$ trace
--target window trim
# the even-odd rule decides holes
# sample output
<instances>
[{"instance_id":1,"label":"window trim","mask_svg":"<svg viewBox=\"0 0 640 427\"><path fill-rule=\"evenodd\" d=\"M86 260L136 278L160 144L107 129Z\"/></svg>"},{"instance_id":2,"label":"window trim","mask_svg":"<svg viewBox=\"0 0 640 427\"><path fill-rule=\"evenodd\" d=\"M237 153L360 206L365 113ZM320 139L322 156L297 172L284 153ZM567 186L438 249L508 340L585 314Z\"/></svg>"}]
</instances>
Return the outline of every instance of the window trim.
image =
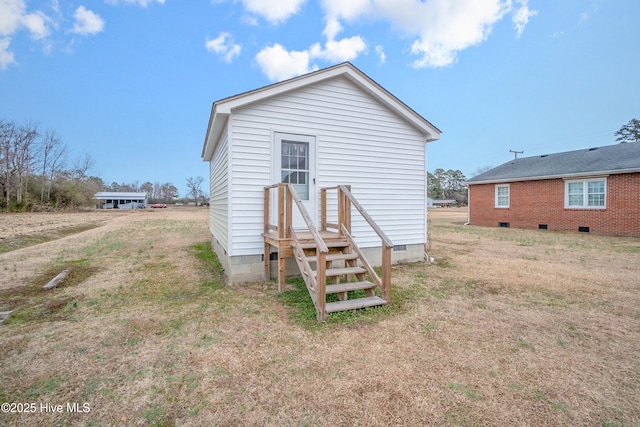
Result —
<instances>
[{"instance_id":1,"label":"window trim","mask_svg":"<svg viewBox=\"0 0 640 427\"><path fill-rule=\"evenodd\" d=\"M607 177L590 177L592 178L572 179L566 179L564 189L564 209L575 209L602 210L607 208ZM604 204L601 206L588 206L589 201L588 184L591 182L604 182ZM582 204L578 206L569 204L569 186L573 183L582 183Z\"/></svg>"},{"instance_id":2,"label":"window trim","mask_svg":"<svg viewBox=\"0 0 640 427\"><path fill-rule=\"evenodd\" d=\"M510 208L510 184L496 184L495 186L495 190L494 207L500 209L506 209ZM507 188L507 204L505 205L500 205L499 202L499 188Z\"/></svg>"}]
</instances>

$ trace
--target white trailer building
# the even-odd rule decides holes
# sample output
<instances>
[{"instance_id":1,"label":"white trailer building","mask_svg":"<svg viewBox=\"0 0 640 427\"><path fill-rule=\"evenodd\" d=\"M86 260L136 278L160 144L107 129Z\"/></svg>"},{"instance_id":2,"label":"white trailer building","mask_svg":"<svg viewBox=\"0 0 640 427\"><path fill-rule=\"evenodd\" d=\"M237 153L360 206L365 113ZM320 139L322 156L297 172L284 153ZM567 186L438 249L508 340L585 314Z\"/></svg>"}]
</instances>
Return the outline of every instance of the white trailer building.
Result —
<instances>
[{"instance_id":1,"label":"white trailer building","mask_svg":"<svg viewBox=\"0 0 640 427\"><path fill-rule=\"evenodd\" d=\"M144 192L99 192L94 195L96 202L96 207L99 209L145 209L147 205L147 194Z\"/></svg>"}]
</instances>

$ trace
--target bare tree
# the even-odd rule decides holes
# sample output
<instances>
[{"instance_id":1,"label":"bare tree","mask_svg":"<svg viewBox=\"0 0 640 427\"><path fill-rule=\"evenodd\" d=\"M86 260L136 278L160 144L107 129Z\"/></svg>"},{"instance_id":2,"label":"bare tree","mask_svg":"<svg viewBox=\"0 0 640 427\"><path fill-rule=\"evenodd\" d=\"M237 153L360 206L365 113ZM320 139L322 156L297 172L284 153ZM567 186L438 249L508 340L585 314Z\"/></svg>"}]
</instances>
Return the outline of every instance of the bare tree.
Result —
<instances>
[{"instance_id":1,"label":"bare tree","mask_svg":"<svg viewBox=\"0 0 640 427\"><path fill-rule=\"evenodd\" d=\"M63 164L64 156L66 152L66 147L62 142L60 138L54 131L50 130L46 132L42 141L41 151L42 173L41 198L41 203L44 203L45 199L45 187L47 191L46 200L48 201L50 197L52 183L56 173L59 171Z\"/></svg>"},{"instance_id":2,"label":"bare tree","mask_svg":"<svg viewBox=\"0 0 640 427\"><path fill-rule=\"evenodd\" d=\"M10 201L12 190L12 181L14 158L15 154L13 142L16 131L16 127L14 122L2 120L0 119L0 176L5 203L8 205Z\"/></svg>"},{"instance_id":3,"label":"bare tree","mask_svg":"<svg viewBox=\"0 0 640 427\"><path fill-rule=\"evenodd\" d=\"M198 200L202 194L201 185L204 180L200 175L196 177L191 177L187 178L187 182L188 194L192 196L195 202L196 206L198 205Z\"/></svg>"},{"instance_id":4,"label":"bare tree","mask_svg":"<svg viewBox=\"0 0 640 427\"><path fill-rule=\"evenodd\" d=\"M38 135L37 125L28 122L27 124L19 128L14 133L14 137L12 142L13 146L13 169L17 177L16 194L16 202L19 204L23 202L24 191L26 187L28 177L31 171L32 164L34 159L34 144Z\"/></svg>"},{"instance_id":5,"label":"bare tree","mask_svg":"<svg viewBox=\"0 0 640 427\"><path fill-rule=\"evenodd\" d=\"M95 164L95 160L93 158L89 153L85 153L85 154L76 159L73 167L72 174L75 178L81 179L87 177L87 173L93 168Z\"/></svg>"}]
</instances>

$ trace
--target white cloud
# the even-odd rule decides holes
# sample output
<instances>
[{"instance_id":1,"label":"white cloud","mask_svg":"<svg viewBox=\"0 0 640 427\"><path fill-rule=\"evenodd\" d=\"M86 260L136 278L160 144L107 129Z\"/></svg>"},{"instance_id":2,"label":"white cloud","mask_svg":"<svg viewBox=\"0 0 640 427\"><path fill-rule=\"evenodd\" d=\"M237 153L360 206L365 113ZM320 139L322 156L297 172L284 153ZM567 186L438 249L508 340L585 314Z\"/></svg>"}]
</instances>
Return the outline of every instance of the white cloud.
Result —
<instances>
[{"instance_id":1,"label":"white cloud","mask_svg":"<svg viewBox=\"0 0 640 427\"><path fill-rule=\"evenodd\" d=\"M324 49L321 48L319 43L313 44L309 50L309 56L312 58L318 58L333 62L340 62L349 61L355 59L360 53L366 49L366 44L360 36L354 36L349 38L345 38L338 41L332 40L327 41Z\"/></svg>"},{"instance_id":2,"label":"white cloud","mask_svg":"<svg viewBox=\"0 0 640 427\"><path fill-rule=\"evenodd\" d=\"M4 38L0 40L0 69L5 69L11 64L15 63L14 54L8 50L10 45L10 38Z\"/></svg>"},{"instance_id":3,"label":"white cloud","mask_svg":"<svg viewBox=\"0 0 640 427\"><path fill-rule=\"evenodd\" d=\"M310 56L308 51L288 51L278 43L261 50L256 56L256 61L263 71L271 81L279 81L307 73L319 68L315 65L310 67Z\"/></svg>"},{"instance_id":4,"label":"white cloud","mask_svg":"<svg viewBox=\"0 0 640 427\"><path fill-rule=\"evenodd\" d=\"M389 0L380 0L381 8L392 20L395 25L407 30L411 35L418 35L411 48L411 53L419 57L414 63L414 67L440 67L450 65L456 61L458 52L480 43L486 39L490 33L494 24L500 20L508 12L510 3L504 3L499 0L461 0L453 4L446 0L434 0L427 3L422 3L417 0L404 0L402 4L392 7Z\"/></svg>"},{"instance_id":5,"label":"white cloud","mask_svg":"<svg viewBox=\"0 0 640 427\"><path fill-rule=\"evenodd\" d=\"M314 59L318 59L334 63L352 60L367 48L367 44L360 36L356 36L335 40L338 33L342 31L342 26L339 21L330 19L325 27L324 34L328 39L323 48L318 42L303 51L288 51L282 46L278 44L265 48L257 55L256 59L262 70L271 80L282 80L302 74L318 68L316 65L310 66L310 62Z\"/></svg>"},{"instance_id":6,"label":"white cloud","mask_svg":"<svg viewBox=\"0 0 640 427\"><path fill-rule=\"evenodd\" d=\"M23 0L2 0L0 3L0 36L10 35L17 31L22 23L22 18L25 13L25 4Z\"/></svg>"},{"instance_id":7,"label":"white cloud","mask_svg":"<svg viewBox=\"0 0 640 427\"><path fill-rule=\"evenodd\" d=\"M226 62L231 62L232 59L240 54L241 49L241 45L235 44L233 38L230 34L226 32L222 32L217 38L211 40L207 39L205 46L208 51L214 53L218 54L222 56Z\"/></svg>"},{"instance_id":8,"label":"white cloud","mask_svg":"<svg viewBox=\"0 0 640 427\"><path fill-rule=\"evenodd\" d=\"M379 45L378 44L375 48L375 50L378 55L380 63L383 64L386 62L386 57L383 46Z\"/></svg>"},{"instance_id":9,"label":"white cloud","mask_svg":"<svg viewBox=\"0 0 640 427\"><path fill-rule=\"evenodd\" d=\"M166 0L107 0L107 3L115 5L122 3L129 4L133 4L138 5L143 7L147 7L149 4L157 2L157 3L164 4Z\"/></svg>"},{"instance_id":10,"label":"white cloud","mask_svg":"<svg viewBox=\"0 0 640 427\"><path fill-rule=\"evenodd\" d=\"M13 35L21 29L25 28L30 32L30 37L34 40L40 40L44 39L50 35L50 29L51 19L40 10L31 13L27 13L25 0L0 0L0 37L5 37L0 39L0 68L5 69L11 64L16 63L14 53L10 51L11 37L6 37ZM45 51L50 49L50 44L45 42Z\"/></svg>"},{"instance_id":11,"label":"white cloud","mask_svg":"<svg viewBox=\"0 0 640 427\"><path fill-rule=\"evenodd\" d=\"M342 20L348 22L365 19L387 21L400 33L409 38L414 38L411 49L412 54L419 57L414 63L414 67L438 67L450 65L456 61L458 52L482 42L489 36L495 24L513 9L513 0L431 0L356 0L351 1L337 0L322 0L322 4L328 23L332 20ZM528 9L527 0L517 0L520 6L514 14L513 21L519 36L530 19L536 12Z\"/></svg>"},{"instance_id":12,"label":"white cloud","mask_svg":"<svg viewBox=\"0 0 640 427\"><path fill-rule=\"evenodd\" d=\"M528 23L530 17L537 15L538 11L528 9L528 0L519 0L520 7L513 15L512 21L517 31L517 37L521 36L525 28Z\"/></svg>"},{"instance_id":13,"label":"white cloud","mask_svg":"<svg viewBox=\"0 0 640 427\"><path fill-rule=\"evenodd\" d=\"M338 33L340 33L343 29L342 25L341 25L340 21L334 18L329 18L325 27L323 33L327 38L329 40L334 40Z\"/></svg>"},{"instance_id":14,"label":"white cloud","mask_svg":"<svg viewBox=\"0 0 640 427\"><path fill-rule=\"evenodd\" d=\"M373 12L374 6L374 1L370 0L351 0L347 1L343 0L322 0L321 2L323 7L327 13L329 19L342 19L350 21Z\"/></svg>"},{"instance_id":15,"label":"white cloud","mask_svg":"<svg viewBox=\"0 0 640 427\"><path fill-rule=\"evenodd\" d=\"M31 37L35 40L39 40L45 38L50 34L50 31L46 24L51 20L42 12L37 10L37 12L23 16L23 25L28 28L31 33Z\"/></svg>"},{"instance_id":16,"label":"white cloud","mask_svg":"<svg viewBox=\"0 0 640 427\"><path fill-rule=\"evenodd\" d=\"M298 13L302 6L306 0L241 0L248 11L262 16L266 20L273 24L278 24L286 21L289 17Z\"/></svg>"},{"instance_id":17,"label":"white cloud","mask_svg":"<svg viewBox=\"0 0 640 427\"><path fill-rule=\"evenodd\" d=\"M277 43L264 49L255 58L270 79L278 80L307 72L311 69L310 63L315 59L336 62L352 60L367 49L367 42L359 35L338 40L337 36L344 30L343 24L363 20L389 22L400 34L413 40L410 52L418 58L413 62L414 67L444 67L456 62L458 53L487 39L496 24L510 13L519 38L531 18L538 12L529 9L527 0L320 0L324 11L326 24L323 33L327 40L325 44L316 43L302 51L289 51ZM268 0L242 0L246 9L274 23L282 22L298 11L304 0L290 0L275 2ZM378 45L375 49L381 63L387 61L384 49Z\"/></svg>"},{"instance_id":18,"label":"white cloud","mask_svg":"<svg viewBox=\"0 0 640 427\"><path fill-rule=\"evenodd\" d=\"M581 24L585 22L589 19L589 13L587 12L582 12L580 15L578 22L580 24Z\"/></svg>"},{"instance_id":19,"label":"white cloud","mask_svg":"<svg viewBox=\"0 0 640 427\"><path fill-rule=\"evenodd\" d=\"M90 35L98 33L104 30L105 22L101 17L92 11L87 9L83 6L79 6L74 13L75 22L71 32L81 35Z\"/></svg>"},{"instance_id":20,"label":"white cloud","mask_svg":"<svg viewBox=\"0 0 640 427\"><path fill-rule=\"evenodd\" d=\"M50 21L49 17L41 11L36 11L32 13L26 13L25 0L0 0L0 36L5 36L13 34L23 27L27 28L31 34L31 39L38 40L47 37L50 31L47 25Z\"/></svg>"}]
</instances>

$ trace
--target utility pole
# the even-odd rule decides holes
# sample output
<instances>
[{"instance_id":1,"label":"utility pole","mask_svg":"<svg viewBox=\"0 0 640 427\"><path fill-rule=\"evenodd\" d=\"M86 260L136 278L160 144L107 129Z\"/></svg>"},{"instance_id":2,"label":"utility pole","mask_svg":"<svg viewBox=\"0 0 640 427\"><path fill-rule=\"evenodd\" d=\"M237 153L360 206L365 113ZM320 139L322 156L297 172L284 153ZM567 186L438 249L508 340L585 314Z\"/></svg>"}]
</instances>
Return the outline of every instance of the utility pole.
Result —
<instances>
[{"instance_id":1,"label":"utility pole","mask_svg":"<svg viewBox=\"0 0 640 427\"><path fill-rule=\"evenodd\" d=\"M525 152L523 151L519 151L509 150L512 154L513 152L515 156L514 159L517 159L518 154L521 154Z\"/></svg>"}]
</instances>

